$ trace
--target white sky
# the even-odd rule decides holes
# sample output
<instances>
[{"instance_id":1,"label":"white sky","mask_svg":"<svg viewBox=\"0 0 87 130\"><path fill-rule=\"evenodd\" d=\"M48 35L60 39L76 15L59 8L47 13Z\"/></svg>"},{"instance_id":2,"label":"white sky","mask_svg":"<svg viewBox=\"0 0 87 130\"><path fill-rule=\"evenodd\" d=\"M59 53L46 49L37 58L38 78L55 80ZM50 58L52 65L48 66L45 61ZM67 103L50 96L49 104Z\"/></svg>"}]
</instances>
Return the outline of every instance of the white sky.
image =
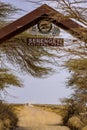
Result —
<instances>
[{"instance_id":1,"label":"white sky","mask_svg":"<svg viewBox=\"0 0 87 130\"><path fill-rule=\"evenodd\" d=\"M7 97L4 99L10 102L17 103L25 103L29 102L34 103L39 103L54 104L58 104L60 102L60 98L67 97L71 92L71 90L66 88L66 80L68 76L69 78L69 74L68 71L61 68L56 68L58 69L58 73L53 75L48 78L44 79L40 79L34 78L30 76L26 75L22 75L22 73L20 76L23 80L24 84L24 88L18 88L12 87L8 89L8 92L12 95L16 97L14 98L10 96L11 97ZM24 0L2 0L4 3L4 1L12 3L13 5L23 9L26 9L26 12L22 13L23 14L15 15L15 16L19 17L20 15L20 17L25 14L30 12L31 11L36 8L36 5L34 4L27 3L22 1ZM64 34L64 38L65 37L70 37L70 35L66 35L66 36ZM51 7L55 5L51 3Z\"/></svg>"}]
</instances>

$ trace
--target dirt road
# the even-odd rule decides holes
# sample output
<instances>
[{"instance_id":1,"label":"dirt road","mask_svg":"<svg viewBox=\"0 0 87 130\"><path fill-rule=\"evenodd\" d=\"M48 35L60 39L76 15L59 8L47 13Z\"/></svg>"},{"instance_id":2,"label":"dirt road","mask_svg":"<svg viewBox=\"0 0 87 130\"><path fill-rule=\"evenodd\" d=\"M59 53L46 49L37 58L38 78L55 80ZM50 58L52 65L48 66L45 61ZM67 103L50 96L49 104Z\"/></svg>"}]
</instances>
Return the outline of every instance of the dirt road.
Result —
<instances>
[{"instance_id":1,"label":"dirt road","mask_svg":"<svg viewBox=\"0 0 87 130\"><path fill-rule=\"evenodd\" d=\"M16 129L17 130L68 130L70 129L62 125L62 120L61 116L58 115L54 113L39 109L40 108L36 108L31 106L25 106L20 112L18 115L19 119L18 126Z\"/></svg>"}]
</instances>

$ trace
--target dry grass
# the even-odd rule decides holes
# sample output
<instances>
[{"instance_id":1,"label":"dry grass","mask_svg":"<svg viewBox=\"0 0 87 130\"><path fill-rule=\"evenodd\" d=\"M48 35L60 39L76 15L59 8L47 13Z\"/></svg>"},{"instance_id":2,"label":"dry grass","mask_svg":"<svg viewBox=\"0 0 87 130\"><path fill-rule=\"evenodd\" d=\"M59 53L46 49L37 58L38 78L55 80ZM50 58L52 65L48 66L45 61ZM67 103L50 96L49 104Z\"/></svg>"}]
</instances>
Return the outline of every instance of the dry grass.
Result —
<instances>
[{"instance_id":1,"label":"dry grass","mask_svg":"<svg viewBox=\"0 0 87 130\"><path fill-rule=\"evenodd\" d=\"M16 125L18 120L15 112L13 107L9 104L4 103L0 102L0 130L8 130L13 129Z\"/></svg>"},{"instance_id":2,"label":"dry grass","mask_svg":"<svg viewBox=\"0 0 87 130\"><path fill-rule=\"evenodd\" d=\"M81 129L83 130L87 130L87 126L86 126Z\"/></svg>"},{"instance_id":3,"label":"dry grass","mask_svg":"<svg viewBox=\"0 0 87 130\"><path fill-rule=\"evenodd\" d=\"M34 104L34 106L42 109L45 110L52 112L53 112L62 116L63 116L64 112L65 106L60 105L56 105L46 104L48 105L44 104Z\"/></svg>"},{"instance_id":4,"label":"dry grass","mask_svg":"<svg viewBox=\"0 0 87 130\"><path fill-rule=\"evenodd\" d=\"M68 121L68 125L71 129L78 130L82 130L80 129L84 127L84 126L83 122L78 118L80 117L75 116L71 117Z\"/></svg>"}]
</instances>

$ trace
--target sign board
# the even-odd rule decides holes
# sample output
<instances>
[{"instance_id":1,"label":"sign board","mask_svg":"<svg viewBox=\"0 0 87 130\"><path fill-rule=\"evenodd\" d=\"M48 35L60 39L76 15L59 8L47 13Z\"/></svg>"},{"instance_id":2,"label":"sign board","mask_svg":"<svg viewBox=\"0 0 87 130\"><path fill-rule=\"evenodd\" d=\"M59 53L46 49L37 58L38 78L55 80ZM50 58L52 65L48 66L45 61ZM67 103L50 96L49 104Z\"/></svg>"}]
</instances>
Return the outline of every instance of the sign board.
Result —
<instances>
[{"instance_id":1,"label":"sign board","mask_svg":"<svg viewBox=\"0 0 87 130\"><path fill-rule=\"evenodd\" d=\"M27 45L32 46L60 46L60 47L64 46L64 39L62 38L27 38Z\"/></svg>"}]
</instances>

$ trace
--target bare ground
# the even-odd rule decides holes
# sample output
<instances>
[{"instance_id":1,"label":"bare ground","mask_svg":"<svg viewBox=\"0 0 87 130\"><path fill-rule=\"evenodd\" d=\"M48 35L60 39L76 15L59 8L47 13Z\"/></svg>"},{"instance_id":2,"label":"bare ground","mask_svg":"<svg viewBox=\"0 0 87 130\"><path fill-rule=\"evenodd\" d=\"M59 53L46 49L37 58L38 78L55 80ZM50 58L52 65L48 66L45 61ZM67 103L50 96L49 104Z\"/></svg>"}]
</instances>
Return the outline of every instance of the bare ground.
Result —
<instances>
[{"instance_id":1,"label":"bare ground","mask_svg":"<svg viewBox=\"0 0 87 130\"><path fill-rule=\"evenodd\" d=\"M15 130L71 130L65 126L62 125L62 118L61 116L54 113L43 110L40 109L35 107L29 106L25 106L18 114L19 119L18 126Z\"/></svg>"}]
</instances>

